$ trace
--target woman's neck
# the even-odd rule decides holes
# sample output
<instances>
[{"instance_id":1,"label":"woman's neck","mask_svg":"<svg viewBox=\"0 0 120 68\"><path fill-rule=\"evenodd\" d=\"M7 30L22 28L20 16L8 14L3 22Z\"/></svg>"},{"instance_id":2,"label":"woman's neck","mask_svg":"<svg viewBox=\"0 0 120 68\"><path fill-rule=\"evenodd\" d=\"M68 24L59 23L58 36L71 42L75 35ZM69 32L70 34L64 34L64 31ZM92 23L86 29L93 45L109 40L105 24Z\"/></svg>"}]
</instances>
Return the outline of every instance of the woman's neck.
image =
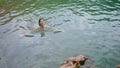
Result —
<instances>
[{"instance_id":1,"label":"woman's neck","mask_svg":"<svg viewBox=\"0 0 120 68\"><path fill-rule=\"evenodd\" d=\"M46 26L42 25L41 24L40 28L44 28Z\"/></svg>"}]
</instances>

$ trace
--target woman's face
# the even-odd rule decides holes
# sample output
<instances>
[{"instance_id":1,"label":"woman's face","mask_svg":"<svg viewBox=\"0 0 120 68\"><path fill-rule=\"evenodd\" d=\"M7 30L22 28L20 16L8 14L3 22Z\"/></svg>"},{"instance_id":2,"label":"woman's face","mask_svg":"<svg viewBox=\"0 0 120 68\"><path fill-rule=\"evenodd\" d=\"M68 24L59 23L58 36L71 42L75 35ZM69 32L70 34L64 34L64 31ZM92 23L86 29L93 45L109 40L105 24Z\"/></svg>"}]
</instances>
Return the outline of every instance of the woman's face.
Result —
<instances>
[{"instance_id":1,"label":"woman's face","mask_svg":"<svg viewBox=\"0 0 120 68\"><path fill-rule=\"evenodd\" d=\"M41 27L44 27L45 23L44 24L44 20L40 20L40 22L39 22Z\"/></svg>"},{"instance_id":2,"label":"woman's face","mask_svg":"<svg viewBox=\"0 0 120 68\"><path fill-rule=\"evenodd\" d=\"M76 57L76 60L81 61L85 60L85 56L81 55L80 55Z\"/></svg>"}]
</instances>

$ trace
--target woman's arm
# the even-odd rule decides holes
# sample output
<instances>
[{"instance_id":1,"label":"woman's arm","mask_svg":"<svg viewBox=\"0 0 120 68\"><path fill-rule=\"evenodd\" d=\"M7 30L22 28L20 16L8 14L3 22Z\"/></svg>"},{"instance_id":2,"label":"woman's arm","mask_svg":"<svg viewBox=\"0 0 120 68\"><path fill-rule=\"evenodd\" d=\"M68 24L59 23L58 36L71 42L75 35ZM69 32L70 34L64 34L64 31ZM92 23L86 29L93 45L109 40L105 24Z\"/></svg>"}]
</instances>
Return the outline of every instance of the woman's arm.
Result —
<instances>
[{"instance_id":1,"label":"woman's arm","mask_svg":"<svg viewBox=\"0 0 120 68\"><path fill-rule=\"evenodd\" d=\"M37 27L32 30L37 30L41 28L39 27Z\"/></svg>"},{"instance_id":2,"label":"woman's arm","mask_svg":"<svg viewBox=\"0 0 120 68\"><path fill-rule=\"evenodd\" d=\"M29 31L30 32L37 30L41 29L39 28L41 27L37 27Z\"/></svg>"},{"instance_id":3,"label":"woman's arm","mask_svg":"<svg viewBox=\"0 0 120 68\"><path fill-rule=\"evenodd\" d=\"M65 31L58 29L57 28L46 25L45 24L45 28L47 28L53 30L54 33L63 32Z\"/></svg>"}]
</instances>

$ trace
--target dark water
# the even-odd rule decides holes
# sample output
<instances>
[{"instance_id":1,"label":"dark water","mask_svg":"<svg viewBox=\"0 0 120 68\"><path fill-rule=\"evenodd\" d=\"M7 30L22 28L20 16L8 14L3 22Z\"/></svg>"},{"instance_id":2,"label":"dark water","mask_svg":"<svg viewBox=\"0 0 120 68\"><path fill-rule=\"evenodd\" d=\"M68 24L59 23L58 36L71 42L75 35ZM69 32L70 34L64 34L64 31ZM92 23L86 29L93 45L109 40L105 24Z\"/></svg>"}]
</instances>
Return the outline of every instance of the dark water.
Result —
<instances>
[{"instance_id":1,"label":"dark water","mask_svg":"<svg viewBox=\"0 0 120 68\"><path fill-rule=\"evenodd\" d=\"M10 0L8 1L4 0L0 0L0 68L59 68L59 65L65 61L68 57L75 56L81 54L85 55L93 59L94 61L94 65L95 65L99 68L113 68L115 65L120 64L120 0L25 0L27 1L21 0ZM49 32L45 32L45 36L42 38L39 32L33 34L33 36L25 36L27 37L22 36L23 34L28 32L33 28L38 25L38 19L40 18L44 18L45 20L47 25L53 26L56 28L64 30L66 32L57 33Z\"/></svg>"}]
</instances>

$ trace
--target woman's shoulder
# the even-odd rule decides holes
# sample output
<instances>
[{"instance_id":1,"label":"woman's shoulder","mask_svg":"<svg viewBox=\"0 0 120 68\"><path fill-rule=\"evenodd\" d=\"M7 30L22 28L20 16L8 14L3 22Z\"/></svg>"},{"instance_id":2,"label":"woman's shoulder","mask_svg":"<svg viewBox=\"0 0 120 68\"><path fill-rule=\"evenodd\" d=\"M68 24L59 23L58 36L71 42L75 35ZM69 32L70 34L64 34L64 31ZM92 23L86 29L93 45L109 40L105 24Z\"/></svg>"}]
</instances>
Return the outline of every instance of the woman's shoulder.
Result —
<instances>
[{"instance_id":1,"label":"woman's shoulder","mask_svg":"<svg viewBox=\"0 0 120 68\"><path fill-rule=\"evenodd\" d=\"M41 27L37 27L32 30L39 30L40 28Z\"/></svg>"}]
</instances>

